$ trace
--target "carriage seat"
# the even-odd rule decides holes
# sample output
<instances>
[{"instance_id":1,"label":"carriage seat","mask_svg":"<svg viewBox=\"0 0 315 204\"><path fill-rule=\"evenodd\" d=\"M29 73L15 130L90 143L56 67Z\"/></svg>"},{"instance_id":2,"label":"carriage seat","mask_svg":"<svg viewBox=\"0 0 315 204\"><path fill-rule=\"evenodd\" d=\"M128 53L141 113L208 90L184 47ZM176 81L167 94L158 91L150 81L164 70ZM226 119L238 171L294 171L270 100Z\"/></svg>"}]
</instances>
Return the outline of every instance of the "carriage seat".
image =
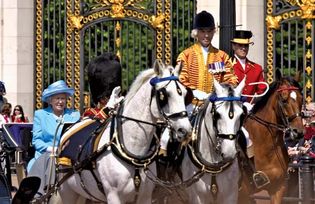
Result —
<instances>
[{"instance_id":1,"label":"carriage seat","mask_svg":"<svg viewBox=\"0 0 315 204\"><path fill-rule=\"evenodd\" d=\"M22 180L22 179L26 177L26 166L30 159L34 158L35 150L31 143L32 141L32 133L33 123L7 123L2 125L1 135L0 139L1 143L1 151L5 152L7 162L5 166L6 170L6 174L9 185L12 185L11 174L11 168L16 171L17 180L19 184Z\"/></svg>"},{"instance_id":2,"label":"carriage seat","mask_svg":"<svg viewBox=\"0 0 315 204\"><path fill-rule=\"evenodd\" d=\"M97 149L97 148L101 134L99 132L106 128L106 124L94 119L86 119L72 126L73 127L63 134L62 137L59 150L60 151L58 156L57 163L60 165L71 166L76 163L84 160Z\"/></svg>"},{"instance_id":3,"label":"carriage seat","mask_svg":"<svg viewBox=\"0 0 315 204\"><path fill-rule=\"evenodd\" d=\"M27 163L30 159L34 157L35 151L33 147L32 146L32 133L33 123L7 123L2 125L2 135L1 139L3 143L2 142L2 147L5 151L12 152L19 152L15 154L17 158L16 163L23 163L21 162ZM20 152L23 155L19 155Z\"/></svg>"}]
</instances>

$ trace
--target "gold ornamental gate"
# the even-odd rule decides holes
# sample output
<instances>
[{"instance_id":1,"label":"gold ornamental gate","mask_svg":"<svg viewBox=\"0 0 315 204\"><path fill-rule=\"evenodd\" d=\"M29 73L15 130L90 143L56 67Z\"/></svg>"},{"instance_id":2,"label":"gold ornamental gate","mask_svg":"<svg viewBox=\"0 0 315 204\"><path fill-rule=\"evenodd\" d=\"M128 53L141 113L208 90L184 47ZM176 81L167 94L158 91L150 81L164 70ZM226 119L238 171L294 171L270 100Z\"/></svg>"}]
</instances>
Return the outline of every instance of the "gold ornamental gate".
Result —
<instances>
[{"instance_id":1,"label":"gold ornamental gate","mask_svg":"<svg viewBox=\"0 0 315 204\"><path fill-rule=\"evenodd\" d=\"M293 74L297 71L301 71L303 74L303 79L302 84L304 91L304 96L307 103L314 101L315 73L314 69L315 55L315 0L267 0L266 3L266 41L265 39L266 53L267 79L270 84L273 80L275 69L281 69L282 73L287 75L289 74Z\"/></svg>"},{"instance_id":2,"label":"gold ornamental gate","mask_svg":"<svg viewBox=\"0 0 315 204\"><path fill-rule=\"evenodd\" d=\"M194 15L196 11L196 1L182 0L111 0L36 0L36 9L35 28L36 32L35 67L35 109L40 109L44 105L41 100L42 91L50 84L60 79L65 80L67 84L75 89L74 97L68 101L68 107L73 107L82 111L85 106L89 106L89 88L87 82L86 66L90 60L104 52L114 52L121 58L123 80L122 81L123 90L127 90L132 81L139 72L152 66L155 59L160 59L167 64L174 64L179 51L190 45L194 40L190 38L190 32Z\"/></svg>"}]
</instances>

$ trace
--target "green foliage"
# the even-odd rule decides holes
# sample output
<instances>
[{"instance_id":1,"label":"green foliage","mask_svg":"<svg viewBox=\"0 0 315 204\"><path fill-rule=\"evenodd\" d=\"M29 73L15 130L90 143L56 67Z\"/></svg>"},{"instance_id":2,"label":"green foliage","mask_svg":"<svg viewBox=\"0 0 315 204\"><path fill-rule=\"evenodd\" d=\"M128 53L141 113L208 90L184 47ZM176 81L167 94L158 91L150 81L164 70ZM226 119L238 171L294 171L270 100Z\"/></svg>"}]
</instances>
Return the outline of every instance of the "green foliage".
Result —
<instances>
[{"instance_id":1,"label":"green foliage","mask_svg":"<svg viewBox=\"0 0 315 204\"><path fill-rule=\"evenodd\" d=\"M85 79L81 80L85 91L89 91L87 76L85 68L90 60L104 52L109 52L120 53L121 59L123 79L122 84L123 90L127 90L134 79L140 71L151 67L156 57L156 31L152 29L146 22L138 20L134 18L126 19L121 19L105 18L100 20L93 22L79 32L81 36L80 49L80 57L81 75ZM66 78L66 0L61 0L51 1L43 0L42 4L43 8L42 24L41 28L43 32L42 38L43 42L42 48L43 74L43 86L45 87L57 80ZM190 36L190 34L196 9L196 1L191 1L187 0L181 1L176 0L171 2L172 13L171 20L171 52L173 66L179 53L193 43L193 39ZM135 5L139 12L154 14L156 9L156 1L150 0L142 1L136 0ZM88 12L92 12L96 9L105 9L102 4L96 3L96 0L81 0L81 15L85 15ZM118 21L121 26L121 31L117 34L115 27ZM114 40L119 37L121 41L119 47ZM72 54L75 54L74 48L72 46Z\"/></svg>"},{"instance_id":2,"label":"green foliage","mask_svg":"<svg viewBox=\"0 0 315 204\"><path fill-rule=\"evenodd\" d=\"M302 70L304 61L303 52L303 47L304 35L303 30L304 28L303 21L292 20L294 21L290 21L282 23L280 30L275 30L275 46L276 50L275 55L275 62L276 68L281 68L284 74L290 74L294 73L298 70Z\"/></svg>"},{"instance_id":3,"label":"green foliage","mask_svg":"<svg viewBox=\"0 0 315 204\"><path fill-rule=\"evenodd\" d=\"M176 59L177 57L180 53L181 52L192 44L193 44L194 40L190 37L190 33L192 29L193 25L193 20L196 10L195 11L196 6L196 2L194 1L184 1L184 4L181 0L180 3L178 0L176 1L172 1L172 9L173 7L172 14L171 22L172 28L172 54L173 58L172 61L173 65L176 64Z\"/></svg>"},{"instance_id":4,"label":"green foliage","mask_svg":"<svg viewBox=\"0 0 315 204\"><path fill-rule=\"evenodd\" d=\"M65 58L66 54L65 29L65 16L66 10L64 1L49 1L49 4L44 4L43 13L43 18L42 25L43 33L42 37L43 41L43 45L42 49L43 51L42 55L43 65L43 77L44 87L57 80L65 78Z\"/></svg>"}]
</instances>

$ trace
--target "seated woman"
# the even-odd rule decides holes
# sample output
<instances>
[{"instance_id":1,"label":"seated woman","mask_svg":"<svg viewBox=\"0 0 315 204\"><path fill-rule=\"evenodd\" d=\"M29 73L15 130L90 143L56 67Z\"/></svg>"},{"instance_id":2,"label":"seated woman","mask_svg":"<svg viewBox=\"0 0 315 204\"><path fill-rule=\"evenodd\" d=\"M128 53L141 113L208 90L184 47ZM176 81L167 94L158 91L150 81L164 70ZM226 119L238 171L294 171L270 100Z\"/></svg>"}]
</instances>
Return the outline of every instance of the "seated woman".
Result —
<instances>
[{"instance_id":1,"label":"seated woman","mask_svg":"<svg viewBox=\"0 0 315 204\"><path fill-rule=\"evenodd\" d=\"M62 79L48 86L44 91L42 95L42 100L48 104L47 108L36 110L34 115L33 130L33 134L32 143L35 149L35 156L28 164L27 169L28 173L31 169L36 159L38 159L43 153L55 151L60 139L62 127L62 122L77 122L80 118L80 113L76 110L66 108L66 104L68 97L74 95L74 91L71 87L70 89ZM60 125L58 132L56 132L59 125Z\"/></svg>"},{"instance_id":2,"label":"seated woman","mask_svg":"<svg viewBox=\"0 0 315 204\"><path fill-rule=\"evenodd\" d=\"M29 122L29 119L28 118L24 113L23 109L21 105L16 105L13 110L13 114L11 116L11 121L15 123L25 123Z\"/></svg>"}]
</instances>

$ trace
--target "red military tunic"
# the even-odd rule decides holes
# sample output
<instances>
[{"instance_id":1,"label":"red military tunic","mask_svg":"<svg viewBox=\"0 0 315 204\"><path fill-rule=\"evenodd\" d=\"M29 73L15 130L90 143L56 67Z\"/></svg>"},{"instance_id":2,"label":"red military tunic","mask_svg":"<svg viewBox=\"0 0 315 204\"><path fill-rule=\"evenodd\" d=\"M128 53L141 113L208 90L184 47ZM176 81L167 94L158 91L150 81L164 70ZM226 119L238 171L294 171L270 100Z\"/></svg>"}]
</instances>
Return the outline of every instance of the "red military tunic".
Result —
<instances>
[{"instance_id":1,"label":"red military tunic","mask_svg":"<svg viewBox=\"0 0 315 204\"><path fill-rule=\"evenodd\" d=\"M109 118L109 109L107 108L101 108L103 109L97 108L90 108L86 109L82 116L83 117L88 117L96 119L105 120L108 118Z\"/></svg>"},{"instance_id":2,"label":"red military tunic","mask_svg":"<svg viewBox=\"0 0 315 204\"><path fill-rule=\"evenodd\" d=\"M246 75L245 87L244 88L242 93L248 95L254 95L255 93L260 94L262 94L266 88L266 86L262 84L263 85L256 85L252 86L248 84L254 82L265 82L262 68L260 65L250 61L246 58L245 67L245 71L239 61L240 60L234 59L237 61L236 62L233 67L234 69L234 74L238 77L238 81L241 82L245 76ZM253 98L249 97L248 96L247 100L249 103L252 99Z\"/></svg>"}]
</instances>

